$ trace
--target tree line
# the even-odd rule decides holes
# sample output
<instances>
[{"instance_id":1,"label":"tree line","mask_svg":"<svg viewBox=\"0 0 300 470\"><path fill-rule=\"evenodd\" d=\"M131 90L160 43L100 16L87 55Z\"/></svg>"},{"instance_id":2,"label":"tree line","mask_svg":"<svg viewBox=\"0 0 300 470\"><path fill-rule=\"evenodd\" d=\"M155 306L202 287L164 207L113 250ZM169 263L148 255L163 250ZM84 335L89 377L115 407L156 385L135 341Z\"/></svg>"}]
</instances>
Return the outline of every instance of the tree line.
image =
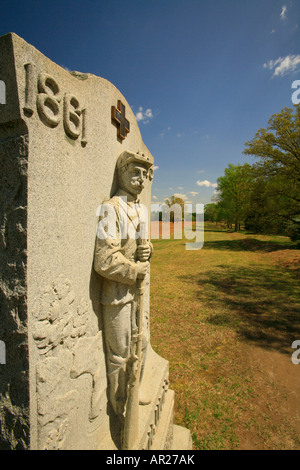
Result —
<instances>
[{"instance_id":1,"label":"tree line","mask_svg":"<svg viewBox=\"0 0 300 470\"><path fill-rule=\"evenodd\" d=\"M228 228L232 228L237 231L242 228L257 233L288 235L292 240L300 241L300 105L296 105L292 108L283 108L281 112L271 116L268 122L268 127L258 130L253 139L245 143L244 154L256 157L257 161L253 164L234 165L229 163L223 175L217 179L218 187L211 204L205 205L205 220L216 222L224 222Z\"/></svg>"}]
</instances>

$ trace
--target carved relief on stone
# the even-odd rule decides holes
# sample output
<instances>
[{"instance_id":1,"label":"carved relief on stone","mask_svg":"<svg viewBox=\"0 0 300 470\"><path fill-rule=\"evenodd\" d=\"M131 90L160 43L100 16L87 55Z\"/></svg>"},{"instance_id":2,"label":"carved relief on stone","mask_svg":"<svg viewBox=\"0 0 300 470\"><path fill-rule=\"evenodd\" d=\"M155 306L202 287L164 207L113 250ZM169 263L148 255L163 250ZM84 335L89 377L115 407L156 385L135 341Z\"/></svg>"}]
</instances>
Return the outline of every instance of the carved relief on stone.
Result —
<instances>
[{"instance_id":1,"label":"carved relief on stone","mask_svg":"<svg viewBox=\"0 0 300 470\"><path fill-rule=\"evenodd\" d=\"M94 269L102 278L102 288L100 296L103 318L108 386L108 395L111 412L119 423L122 440L121 449L134 449L137 442L139 425L139 404L148 406L151 402L151 396L148 390L141 391L140 385L143 374L149 340L149 313L144 299L145 287L149 291L149 271L149 263L153 250L147 229L148 223L147 208L140 203L140 196L146 186L150 189L153 159L143 154L123 151L117 160L118 190L111 199L102 204L96 239L94 261Z\"/></svg>"},{"instance_id":2,"label":"carved relief on stone","mask_svg":"<svg viewBox=\"0 0 300 470\"><path fill-rule=\"evenodd\" d=\"M90 374L92 378L92 391L90 399L90 408L89 417L90 421L95 420L106 405L106 371L103 353L102 342L102 334L100 331L96 336L90 337L80 338L75 347L74 352L74 358L70 374L71 378L75 379L84 374Z\"/></svg>"},{"instance_id":3,"label":"carved relief on stone","mask_svg":"<svg viewBox=\"0 0 300 470\"><path fill-rule=\"evenodd\" d=\"M72 349L77 339L87 333L88 321L88 304L83 299L79 302L74 302L75 296L71 288L70 281L61 277L53 283L50 289L44 291L41 297L36 303L33 313L36 320L33 330L33 336L37 347L41 355L46 355L51 352L53 354L59 349Z\"/></svg>"},{"instance_id":4,"label":"carved relief on stone","mask_svg":"<svg viewBox=\"0 0 300 470\"><path fill-rule=\"evenodd\" d=\"M93 336L90 335L90 311L89 304L84 300L77 301L69 280L60 275L42 294L34 303L33 316L35 320L33 328L33 336L40 358L36 366L36 381L39 449L63 449L72 439L72 431L78 425L77 417L80 406L87 406L89 410L87 422L96 422L106 403L106 375L101 332ZM79 393L78 379L86 373L88 378L84 398ZM82 434L89 432L87 428L82 430Z\"/></svg>"},{"instance_id":5,"label":"carved relief on stone","mask_svg":"<svg viewBox=\"0 0 300 470\"><path fill-rule=\"evenodd\" d=\"M75 389L68 390L68 381L66 380L69 376L73 358L72 353L66 350L60 353L58 357L50 357L45 359L37 364L36 374L37 386L37 400L39 445L39 449L58 450L64 448L65 441L69 436L72 430L72 424L79 405L79 392Z\"/></svg>"}]
</instances>

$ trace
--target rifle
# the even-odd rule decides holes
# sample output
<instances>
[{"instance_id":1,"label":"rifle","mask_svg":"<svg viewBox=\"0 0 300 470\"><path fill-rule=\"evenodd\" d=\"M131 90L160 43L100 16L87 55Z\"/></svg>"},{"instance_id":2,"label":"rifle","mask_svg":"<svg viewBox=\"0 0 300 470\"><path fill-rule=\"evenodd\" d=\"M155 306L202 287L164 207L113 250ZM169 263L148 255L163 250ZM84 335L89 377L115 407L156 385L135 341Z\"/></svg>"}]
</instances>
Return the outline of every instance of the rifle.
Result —
<instances>
[{"instance_id":1,"label":"rifle","mask_svg":"<svg viewBox=\"0 0 300 470\"><path fill-rule=\"evenodd\" d=\"M122 435L122 450L130 450L134 449L136 441L138 437L139 425L139 385L141 373L142 361L142 345L144 302L143 304L144 288L144 279L137 279L137 289L138 297L137 302L136 319L132 314L132 338L130 348L130 357L131 367L127 387L127 398L124 425ZM140 239L140 245L146 244L148 241Z\"/></svg>"}]
</instances>

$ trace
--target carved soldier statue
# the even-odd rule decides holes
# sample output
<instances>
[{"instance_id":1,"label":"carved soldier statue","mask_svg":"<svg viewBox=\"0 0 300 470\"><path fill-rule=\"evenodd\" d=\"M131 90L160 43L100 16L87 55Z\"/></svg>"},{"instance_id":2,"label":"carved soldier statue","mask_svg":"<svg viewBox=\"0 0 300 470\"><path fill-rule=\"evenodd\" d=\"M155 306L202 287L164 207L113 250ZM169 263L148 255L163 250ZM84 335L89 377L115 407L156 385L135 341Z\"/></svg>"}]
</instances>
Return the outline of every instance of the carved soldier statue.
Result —
<instances>
[{"instance_id":1,"label":"carved soldier statue","mask_svg":"<svg viewBox=\"0 0 300 470\"><path fill-rule=\"evenodd\" d=\"M124 151L117 160L118 190L112 198L101 205L101 210L97 233L94 260L94 270L102 276L102 286L100 300L102 308L107 367L109 401L115 413L119 417L123 416L127 397L127 387L131 363L130 359L138 298L137 283L146 276L153 249L148 237L140 227L148 227L147 209L140 202L140 196L144 188L147 179L151 180L153 173L153 161L140 154ZM144 363L148 339L144 335L142 341L143 359ZM149 398L140 396L140 404L146 404L150 402Z\"/></svg>"}]
</instances>

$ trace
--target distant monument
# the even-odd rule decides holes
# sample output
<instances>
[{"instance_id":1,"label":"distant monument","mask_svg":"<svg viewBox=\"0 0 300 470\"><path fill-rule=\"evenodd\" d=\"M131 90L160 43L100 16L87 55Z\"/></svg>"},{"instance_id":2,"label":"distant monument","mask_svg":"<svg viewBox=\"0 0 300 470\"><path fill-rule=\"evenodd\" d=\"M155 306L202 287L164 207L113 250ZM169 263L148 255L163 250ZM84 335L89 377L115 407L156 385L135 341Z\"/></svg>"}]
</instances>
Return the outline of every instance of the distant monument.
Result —
<instances>
[{"instance_id":1,"label":"distant monument","mask_svg":"<svg viewBox=\"0 0 300 470\"><path fill-rule=\"evenodd\" d=\"M168 362L155 353L150 345L149 310L150 259L153 249L148 237L143 237L141 226L148 222L140 216L139 207L147 207L150 215L151 186L154 159L144 144L134 115L123 95L107 80L88 74L65 71L15 34L1 36L0 83L5 83L5 103L0 103L0 219L0 344L5 345L5 361L0 362L0 449L107 449L191 449L190 432L173 424L174 392L169 389ZM131 209L139 211L131 242L118 236L112 238L100 222L107 216L101 211L105 200L119 218L123 206L132 222ZM135 198L130 188L136 184L137 194ZM107 234L101 238L101 229Z\"/></svg>"}]
</instances>

